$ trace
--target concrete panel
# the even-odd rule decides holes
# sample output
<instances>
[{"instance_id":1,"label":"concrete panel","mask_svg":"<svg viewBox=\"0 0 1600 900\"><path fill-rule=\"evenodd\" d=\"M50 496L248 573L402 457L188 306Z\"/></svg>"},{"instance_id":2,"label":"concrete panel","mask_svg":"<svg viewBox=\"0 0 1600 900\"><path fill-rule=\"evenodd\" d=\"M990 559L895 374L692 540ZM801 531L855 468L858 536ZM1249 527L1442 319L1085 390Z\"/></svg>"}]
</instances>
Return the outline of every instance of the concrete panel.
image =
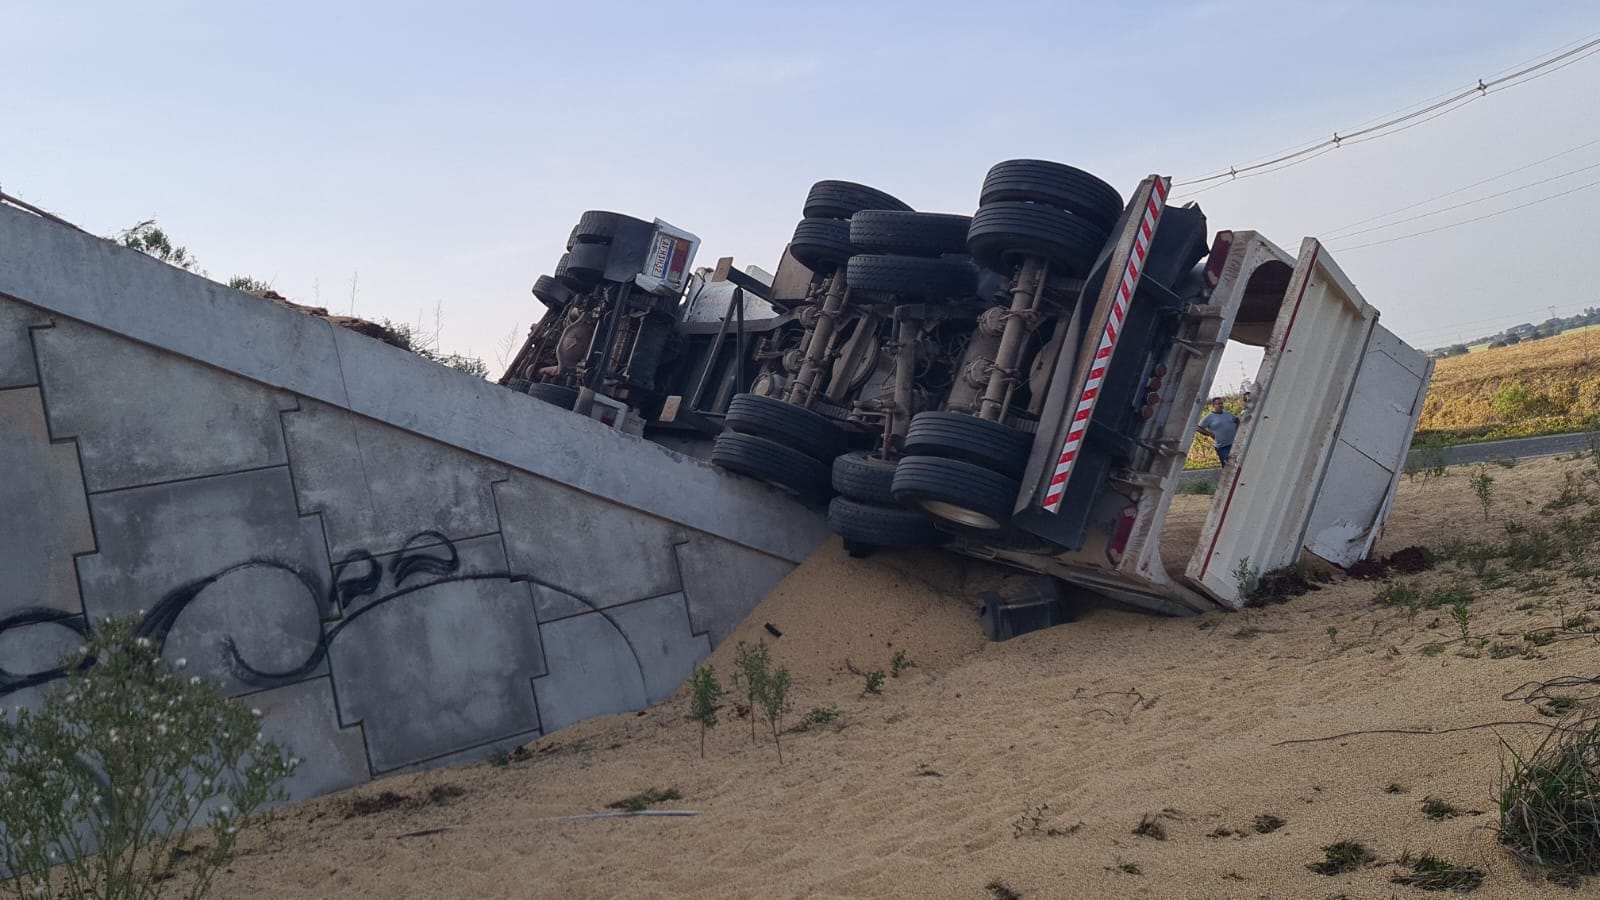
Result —
<instances>
[{"instance_id":1,"label":"concrete panel","mask_svg":"<svg viewBox=\"0 0 1600 900\"><path fill-rule=\"evenodd\" d=\"M343 387L331 334L335 327L166 264L144 254L9 207L0 207L0 293L33 305L268 384L335 403L343 403Z\"/></svg>"},{"instance_id":2,"label":"concrete panel","mask_svg":"<svg viewBox=\"0 0 1600 900\"><path fill-rule=\"evenodd\" d=\"M542 626L549 675L533 681L546 732L598 715L636 710L670 696L711 649L707 637L690 634L687 609L681 594L672 594L608 610L559 620Z\"/></svg>"},{"instance_id":3,"label":"concrete panel","mask_svg":"<svg viewBox=\"0 0 1600 900\"><path fill-rule=\"evenodd\" d=\"M0 389L36 385L38 381L29 328L48 325L51 319L43 311L0 296Z\"/></svg>"},{"instance_id":4,"label":"concrete panel","mask_svg":"<svg viewBox=\"0 0 1600 900\"><path fill-rule=\"evenodd\" d=\"M50 444L39 388L0 390L0 518L0 573L4 573L4 585L0 589L0 616L21 607L46 607L71 612L82 610L73 555L94 551L94 542L75 445L68 443Z\"/></svg>"},{"instance_id":5,"label":"concrete panel","mask_svg":"<svg viewBox=\"0 0 1600 900\"><path fill-rule=\"evenodd\" d=\"M324 677L250 695L241 701L263 712L262 732L266 740L277 743L302 763L284 785L290 803L363 783L370 778L361 728L340 728L331 681Z\"/></svg>"},{"instance_id":6,"label":"concrete panel","mask_svg":"<svg viewBox=\"0 0 1600 900\"><path fill-rule=\"evenodd\" d=\"M235 693L263 686L257 681L242 678L228 666L226 648L231 641L248 665L263 672L293 669L311 655L321 640L319 621L327 612L326 587L329 563L318 519L298 516L287 468L283 467L93 495L90 504L101 552L77 561L86 610L94 618L107 615L127 616L162 605L174 614L166 650L168 658L185 657L194 673L222 679L226 690Z\"/></svg>"},{"instance_id":7,"label":"concrete panel","mask_svg":"<svg viewBox=\"0 0 1600 900\"><path fill-rule=\"evenodd\" d=\"M92 492L284 464L286 460L279 410L293 407L293 400L265 387L78 323L65 322L35 334L52 432L57 438L78 438L87 485Z\"/></svg>"},{"instance_id":8,"label":"concrete panel","mask_svg":"<svg viewBox=\"0 0 1600 900\"><path fill-rule=\"evenodd\" d=\"M673 545L688 538L683 528L526 473L514 471L508 481L494 486L508 558L512 568L534 575L541 581L605 607L681 590Z\"/></svg>"},{"instance_id":9,"label":"concrete panel","mask_svg":"<svg viewBox=\"0 0 1600 900\"><path fill-rule=\"evenodd\" d=\"M483 535L500 530L490 485L507 477L505 467L454 448L314 401L303 401L299 411L283 414L283 426L302 512L320 512L333 557L340 560L361 548L373 553L399 550L409 536L430 529L454 536Z\"/></svg>"},{"instance_id":10,"label":"concrete panel","mask_svg":"<svg viewBox=\"0 0 1600 900\"><path fill-rule=\"evenodd\" d=\"M336 335L351 410L665 519L799 562L828 537L823 516L764 484L729 475L706 464L477 378L444 370L401 350L342 329Z\"/></svg>"},{"instance_id":11,"label":"concrete panel","mask_svg":"<svg viewBox=\"0 0 1600 900\"><path fill-rule=\"evenodd\" d=\"M438 545L375 559L383 575L370 591L350 600L344 620L330 629L329 654L342 722L363 723L371 768L376 774L541 728L530 680L546 671L533 599L525 582L511 580L497 535L450 545Z\"/></svg>"},{"instance_id":12,"label":"concrete panel","mask_svg":"<svg viewBox=\"0 0 1600 900\"><path fill-rule=\"evenodd\" d=\"M689 541L675 547L688 605L688 613L693 632L708 635L712 648L720 645L767 595L796 566L788 561L697 533Z\"/></svg>"}]
</instances>

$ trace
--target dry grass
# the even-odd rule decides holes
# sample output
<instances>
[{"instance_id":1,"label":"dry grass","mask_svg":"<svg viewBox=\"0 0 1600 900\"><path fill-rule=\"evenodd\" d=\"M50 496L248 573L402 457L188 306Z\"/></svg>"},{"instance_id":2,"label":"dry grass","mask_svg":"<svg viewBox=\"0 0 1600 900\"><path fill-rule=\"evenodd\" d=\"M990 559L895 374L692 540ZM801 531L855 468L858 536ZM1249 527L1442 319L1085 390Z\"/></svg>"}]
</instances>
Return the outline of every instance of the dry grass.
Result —
<instances>
[{"instance_id":1,"label":"dry grass","mask_svg":"<svg viewBox=\"0 0 1600 900\"><path fill-rule=\"evenodd\" d=\"M1600 410L1600 329L1587 329L1438 361L1418 429L1418 440L1466 441L1542 435L1598 428L1595 411Z\"/></svg>"}]
</instances>

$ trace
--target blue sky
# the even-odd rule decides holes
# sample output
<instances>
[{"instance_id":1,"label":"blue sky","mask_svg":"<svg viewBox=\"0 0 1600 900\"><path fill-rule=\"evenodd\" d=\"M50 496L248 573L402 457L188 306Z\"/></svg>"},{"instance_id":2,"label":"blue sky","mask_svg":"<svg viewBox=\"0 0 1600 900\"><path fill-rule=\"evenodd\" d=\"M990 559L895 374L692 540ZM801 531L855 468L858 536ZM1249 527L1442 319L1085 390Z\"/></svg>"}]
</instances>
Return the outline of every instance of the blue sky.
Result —
<instances>
[{"instance_id":1,"label":"blue sky","mask_svg":"<svg viewBox=\"0 0 1600 900\"><path fill-rule=\"evenodd\" d=\"M665 219L700 234L702 264L730 254L741 263L773 267L811 181L835 177L872 183L925 210L971 213L985 169L1000 159L1033 155L1093 170L1126 193L1149 172L1190 178L1353 126L1600 32L1600 9L1591 3L1263 3L682 3L34 3L0 0L9 41L0 61L0 186L102 235L153 216L216 277L250 273L295 299L346 311L357 272L356 314L430 323L441 302L444 348L481 355L495 367L499 343L539 315L527 287L554 264L572 222L587 207ZM1198 197L1213 228L1258 229L1285 246L1600 137L1600 57L1397 135ZM1394 331L1425 347L1600 302L1590 261L1600 188L1478 224L1336 256ZM1456 201L1600 161L1599 145L1452 200ZM1552 191L1593 179L1593 172L1546 186Z\"/></svg>"}]
</instances>

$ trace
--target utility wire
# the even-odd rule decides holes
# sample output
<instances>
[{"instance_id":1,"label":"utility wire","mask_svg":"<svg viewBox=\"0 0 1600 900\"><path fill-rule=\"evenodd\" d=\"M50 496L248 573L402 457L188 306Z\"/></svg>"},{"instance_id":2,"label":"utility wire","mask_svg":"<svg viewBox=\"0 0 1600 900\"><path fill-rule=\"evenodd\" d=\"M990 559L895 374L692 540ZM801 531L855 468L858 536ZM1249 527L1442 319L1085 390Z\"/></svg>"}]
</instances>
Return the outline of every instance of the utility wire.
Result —
<instances>
[{"instance_id":1,"label":"utility wire","mask_svg":"<svg viewBox=\"0 0 1600 900\"><path fill-rule=\"evenodd\" d=\"M1300 164L1330 149L1336 149L1346 143L1358 143L1396 133L1414 125L1424 123L1486 96L1493 90L1504 90L1553 72L1600 52L1600 37L1592 37L1574 47L1544 58L1504 75L1487 80L1478 79L1475 85L1444 95L1415 109L1388 118L1375 124L1365 125L1343 135L1336 132L1329 138L1312 142L1270 158L1198 178L1175 182L1175 188L1219 182L1225 183L1268 169L1275 171L1291 164Z\"/></svg>"},{"instance_id":2,"label":"utility wire","mask_svg":"<svg viewBox=\"0 0 1600 900\"><path fill-rule=\"evenodd\" d=\"M1348 252L1430 234L1497 217L1504 214L1533 206L1600 185L1600 179L1564 191L1511 207L1461 221L1385 239L1360 244L1329 248L1341 252Z\"/></svg>"},{"instance_id":3,"label":"utility wire","mask_svg":"<svg viewBox=\"0 0 1600 900\"><path fill-rule=\"evenodd\" d=\"M1419 214L1387 223L1353 231L1343 234L1329 234L1326 239L1332 241L1344 240L1359 235L1389 228L1402 224L1438 215L1532 188L1576 174L1600 168L1600 163L1595 163L1532 182L1479 198L1452 205L1433 211Z\"/></svg>"},{"instance_id":4,"label":"utility wire","mask_svg":"<svg viewBox=\"0 0 1600 900\"><path fill-rule=\"evenodd\" d=\"M1332 229L1325 233L1331 236L1343 231L1438 201L1509 176L1600 143L1600 139L1596 139L1535 161L1426 199Z\"/></svg>"}]
</instances>

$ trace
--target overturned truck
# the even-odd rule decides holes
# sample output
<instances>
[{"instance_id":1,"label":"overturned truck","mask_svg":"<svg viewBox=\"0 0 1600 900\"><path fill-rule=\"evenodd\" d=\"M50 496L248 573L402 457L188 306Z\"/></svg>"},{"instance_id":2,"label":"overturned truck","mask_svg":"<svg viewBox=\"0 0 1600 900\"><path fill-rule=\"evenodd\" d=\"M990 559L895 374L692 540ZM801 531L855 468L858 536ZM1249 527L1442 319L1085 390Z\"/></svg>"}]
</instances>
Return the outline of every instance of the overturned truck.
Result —
<instances>
[{"instance_id":1,"label":"overturned truck","mask_svg":"<svg viewBox=\"0 0 1600 900\"><path fill-rule=\"evenodd\" d=\"M1346 567L1369 554L1386 519L1432 369L1431 361L1378 324L1378 315L1318 241L1307 238L1293 256L1253 230L1212 231L1197 204L1169 205L1170 179L1150 175L1128 197L1089 173L1053 162L1010 159L988 171L973 216L915 211L896 197L847 181L813 185L776 270L690 267L699 239L670 225L602 212L587 212L569 236L568 253L534 289L548 309L500 383L708 459L720 467L779 486L804 503L827 504L829 523L855 554L885 547L935 546L1012 565L1133 607L1172 615L1240 608L1253 575L1310 559ZM1244 416L1199 537L1182 565L1162 561L1162 527L1228 341L1263 349L1252 409Z\"/></svg>"}]
</instances>

